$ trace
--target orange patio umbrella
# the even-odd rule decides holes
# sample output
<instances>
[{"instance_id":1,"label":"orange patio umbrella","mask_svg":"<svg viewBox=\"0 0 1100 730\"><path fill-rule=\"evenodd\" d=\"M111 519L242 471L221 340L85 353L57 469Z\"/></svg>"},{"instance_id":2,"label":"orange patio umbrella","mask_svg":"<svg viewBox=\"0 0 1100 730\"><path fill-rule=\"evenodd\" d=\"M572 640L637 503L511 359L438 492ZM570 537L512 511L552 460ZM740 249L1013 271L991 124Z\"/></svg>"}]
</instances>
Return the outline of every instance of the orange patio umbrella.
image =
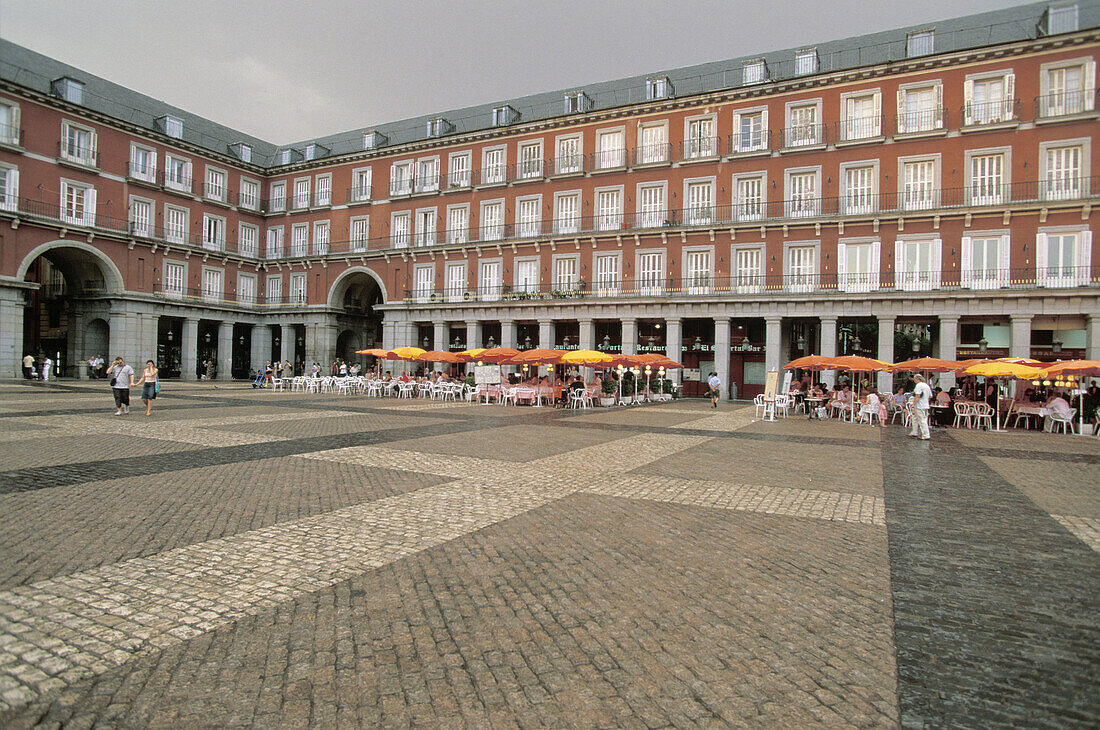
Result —
<instances>
[{"instance_id":1,"label":"orange patio umbrella","mask_svg":"<svg viewBox=\"0 0 1100 730\"><path fill-rule=\"evenodd\" d=\"M832 358L828 358L820 355L810 355L795 359L783 366L783 369L802 369L810 371L818 371L835 369L831 362Z\"/></svg>"},{"instance_id":2,"label":"orange patio umbrella","mask_svg":"<svg viewBox=\"0 0 1100 730\"><path fill-rule=\"evenodd\" d=\"M833 369L848 370L854 373L859 372L893 372L893 364L875 359L852 355L833 358L824 358ZM851 421L855 423L855 405L857 398L857 392L852 393Z\"/></svg>"},{"instance_id":3,"label":"orange patio umbrella","mask_svg":"<svg viewBox=\"0 0 1100 730\"><path fill-rule=\"evenodd\" d=\"M916 359L895 363L893 367L894 372L909 371L919 371L940 373L949 372L954 372L958 364L956 361L929 357L924 357Z\"/></svg>"},{"instance_id":4,"label":"orange patio umbrella","mask_svg":"<svg viewBox=\"0 0 1100 730\"><path fill-rule=\"evenodd\" d=\"M475 358L483 363L494 364L499 364L519 354L518 350L512 348L502 347L497 347L484 350Z\"/></svg>"},{"instance_id":5,"label":"orange patio umbrella","mask_svg":"<svg viewBox=\"0 0 1100 730\"><path fill-rule=\"evenodd\" d=\"M380 359L388 359L392 353L388 350L377 348L370 348L372 349L357 350L356 354L370 355Z\"/></svg>"},{"instance_id":6,"label":"orange patio umbrella","mask_svg":"<svg viewBox=\"0 0 1100 730\"><path fill-rule=\"evenodd\" d=\"M432 350L424 353L416 358L418 361L444 363L457 363L465 361L457 354L445 351Z\"/></svg>"},{"instance_id":7,"label":"orange patio umbrella","mask_svg":"<svg viewBox=\"0 0 1100 730\"><path fill-rule=\"evenodd\" d=\"M567 354L568 351L552 349L535 348L526 351L522 351L507 360L503 361L506 364L555 364L561 361L562 357Z\"/></svg>"},{"instance_id":8,"label":"orange patio umbrella","mask_svg":"<svg viewBox=\"0 0 1100 730\"><path fill-rule=\"evenodd\" d=\"M1043 369L1043 378L1048 379L1053 377L1073 375L1074 376L1100 376L1100 360L1071 360L1069 361L1062 361L1047 365Z\"/></svg>"},{"instance_id":9,"label":"orange patio umbrella","mask_svg":"<svg viewBox=\"0 0 1100 730\"><path fill-rule=\"evenodd\" d=\"M464 362L470 362L478 360L481 354L485 352L487 348L472 348L458 353L458 355Z\"/></svg>"},{"instance_id":10,"label":"orange patio umbrella","mask_svg":"<svg viewBox=\"0 0 1100 730\"><path fill-rule=\"evenodd\" d=\"M395 348L391 353L392 359L399 360L413 361L418 359L420 355L424 354L426 351L421 348L409 346Z\"/></svg>"}]
</instances>

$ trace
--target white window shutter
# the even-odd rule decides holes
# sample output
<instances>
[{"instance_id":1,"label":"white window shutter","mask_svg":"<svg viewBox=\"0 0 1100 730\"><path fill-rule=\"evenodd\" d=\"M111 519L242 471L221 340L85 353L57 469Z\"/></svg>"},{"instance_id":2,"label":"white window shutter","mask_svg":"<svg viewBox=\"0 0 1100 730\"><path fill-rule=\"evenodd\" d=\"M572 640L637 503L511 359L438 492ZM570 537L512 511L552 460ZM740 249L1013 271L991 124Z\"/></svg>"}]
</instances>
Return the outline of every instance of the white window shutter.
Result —
<instances>
[{"instance_id":1,"label":"white window shutter","mask_svg":"<svg viewBox=\"0 0 1100 730\"><path fill-rule=\"evenodd\" d=\"M841 291L847 291L848 287L846 265L846 243L838 243L837 248L837 261L836 265L837 271L837 288Z\"/></svg>"},{"instance_id":2,"label":"white window shutter","mask_svg":"<svg viewBox=\"0 0 1100 730\"><path fill-rule=\"evenodd\" d=\"M880 285L880 271L881 249L881 242L877 240L872 243L870 269L870 285L873 290L877 290Z\"/></svg>"},{"instance_id":3,"label":"white window shutter","mask_svg":"<svg viewBox=\"0 0 1100 730\"><path fill-rule=\"evenodd\" d=\"M15 210L18 208L19 170L14 168L9 170L6 176L6 187L5 196L8 209Z\"/></svg>"},{"instance_id":4,"label":"white window shutter","mask_svg":"<svg viewBox=\"0 0 1100 730\"><path fill-rule=\"evenodd\" d=\"M1040 233L1036 235L1035 250L1036 276L1036 284L1039 286L1046 286L1047 280L1047 267L1048 237L1046 233Z\"/></svg>"},{"instance_id":5,"label":"white window shutter","mask_svg":"<svg viewBox=\"0 0 1100 730\"><path fill-rule=\"evenodd\" d=\"M21 128L20 124L21 114L21 108L17 106L12 106L10 123L12 128L10 136L13 142L18 145L22 142L21 137Z\"/></svg>"},{"instance_id":6,"label":"white window shutter","mask_svg":"<svg viewBox=\"0 0 1100 730\"><path fill-rule=\"evenodd\" d=\"M902 289L904 285L905 265L904 246L904 242L900 240L895 241L894 265L895 289Z\"/></svg>"},{"instance_id":7,"label":"white window shutter","mask_svg":"<svg viewBox=\"0 0 1100 730\"><path fill-rule=\"evenodd\" d=\"M1091 262L1092 232L1087 230L1081 233L1080 243L1077 248L1076 254L1076 264L1078 268L1077 283L1078 286L1084 286L1089 284L1091 280Z\"/></svg>"},{"instance_id":8,"label":"white window shutter","mask_svg":"<svg viewBox=\"0 0 1100 730\"><path fill-rule=\"evenodd\" d=\"M1011 72L1005 75L1004 83L1005 93L1004 106L1006 113L1003 120L1009 120L1014 119L1016 115L1015 110L1015 74Z\"/></svg>"},{"instance_id":9,"label":"white window shutter","mask_svg":"<svg viewBox=\"0 0 1100 730\"><path fill-rule=\"evenodd\" d=\"M94 226L96 218L96 201L97 197L95 188L88 188L85 192L84 224L88 226Z\"/></svg>"},{"instance_id":10,"label":"white window shutter","mask_svg":"<svg viewBox=\"0 0 1100 730\"><path fill-rule=\"evenodd\" d=\"M873 124L874 137L882 134L882 106L881 91L876 91L873 96L873 113L875 118Z\"/></svg>"},{"instance_id":11,"label":"white window shutter","mask_svg":"<svg viewBox=\"0 0 1100 730\"><path fill-rule=\"evenodd\" d=\"M940 288L941 284L942 256L942 239L935 239L932 244L932 249L931 264L932 268L931 277L931 287L935 289Z\"/></svg>"},{"instance_id":12,"label":"white window shutter","mask_svg":"<svg viewBox=\"0 0 1100 730\"><path fill-rule=\"evenodd\" d=\"M898 89L897 94L897 104L896 127L896 133L901 134L906 132L905 118L906 108L905 104L906 100L906 91Z\"/></svg>"},{"instance_id":13,"label":"white window shutter","mask_svg":"<svg viewBox=\"0 0 1100 730\"><path fill-rule=\"evenodd\" d=\"M89 142L90 149L88 151L89 158L92 164L96 164L97 140L97 134L93 129L90 133Z\"/></svg>"},{"instance_id":14,"label":"white window shutter","mask_svg":"<svg viewBox=\"0 0 1100 730\"><path fill-rule=\"evenodd\" d=\"M1011 254L1010 250L1011 242L1011 236L1007 234L1001 236L999 263L998 284L1001 288L1007 286L1011 281L1010 269L1011 263Z\"/></svg>"},{"instance_id":15,"label":"white window shutter","mask_svg":"<svg viewBox=\"0 0 1100 730\"><path fill-rule=\"evenodd\" d=\"M972 238L968 236L961 237L960 285L965 288L970 288L972 284Z\"/></svg>"},{"instance_id":16,"label":"white window shutter","mask_svg":"<svg viewBox=\"0 0 1100 730\"><path fill-rule=\"evenodd\" d=\"M732 120L734 133L734 137L737 141L735 146L732 152L741 152L745 147L745 140L741 139L741 113L734 113L732 116Z\"/></svg>"},{"instance_id":17,"label":"white window shutter","mask_svg":"<svg viewBox=\"0 0 1100 730\"><path fill-rule=\"evenodd\" d=\"M761 132L765 147L770 147L769 134L769 113L766 107L762 112L762 123Z\"/></svg>"},{"instance_id":18,"label":"white window shutter","mask_svg":"<svg viewBox=\"0 0 1100 730\"><path fill-rule=\"evenodd\" d=\"M1083 74L1084 94L1084 111L1089 111L1093 110L1095 102L1096 70L1096 61L1090 60L1084 64Z\"/></svg>"},{"instance_id":19,"label":"white window shutter","mask_svg":"<svg viewBox=\"0 0 1100 730\"><path fill-rule=\"evenodd\" d=\"M974 83L972 79L966 79L964 82L964 125L971 125L973 122L973 97Z\"/></svg>"},{"instance_id":20,"label":"white window shutter","mask_svg":"<svg viewBox=\"0 0 1100 730\"><path fill-rule=\"evenodd\" d=\"M936 123L936 128L943 128L945 125L943 117L943 88L941 84L934 85L934 111Z\"/></svg>"}]
</instances>

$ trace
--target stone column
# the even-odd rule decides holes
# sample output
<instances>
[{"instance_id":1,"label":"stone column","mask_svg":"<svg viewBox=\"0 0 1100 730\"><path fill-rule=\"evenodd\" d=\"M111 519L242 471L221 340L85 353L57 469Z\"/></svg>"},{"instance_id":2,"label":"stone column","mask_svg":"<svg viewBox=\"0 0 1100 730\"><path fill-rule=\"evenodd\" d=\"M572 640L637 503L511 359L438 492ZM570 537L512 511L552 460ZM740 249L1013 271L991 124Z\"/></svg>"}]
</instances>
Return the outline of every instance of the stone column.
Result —
<instances>
[{"instance_id":1,"label":"stone column","mask_svg":"<svg viewBox=\"0 0 1100 730\"><path fill-rule=\"evenodd\" d=\"M538 347L545 349L552 349L554 346L554 320L540 320L538 327Z\"/></svg>"},{"instance_id":2,"label":"stone column","mask_svg":"<svg viewBox=\"0 0 1100 730\"><path fill-rule=\"evenodd\" d=\"M297 339L297 335L296 330L293 325L282 325L281 343L281 347L283 359L291 361L292 369L295 373L298 366L298 359L302 357L302 353L298 352Z\"/></svg>"},{"instance_id":3,"label":"stone column","mask_svg":"<svg viewBox=\"0 0 1100 730\"><path fill-rule=\"evenodd\" d=\"M390 312L385 314L383 319L382 340L381 348L388 350L392 350L395 346L395 336L397 323Z\"/></svg>"},{"instance_id":4,"label":"stone column","mask_svg":"<svg viewBox=\"0 0 1100 730\"><path fill-rule=\"evenodd\" d=\"M878 325L877 359L889 362L894 362L894 335L896 318L892 316L878 316ZM883 393L889 393L892 382L892 374L887 372L878 372L877 377L877 389Z\"/></svg>"},{"instance_id":5,"label":"stone column","mask_svg":"<svg viewBox=\"0 0 1100 730\"><path fill-rule=\"evenodd\" d=\"M223 381L232 380L232 375L233 327L233 322L221 321L218 328L217 378Z\"/></svg>"},{"instance_id":6,"label":"stone column","mask_svg":"<svg viewBox=\"0 0 1100 730\"><path fill-rule=\"evenodd\" d=\"M721 390L720 399L727 400L730 392L730 341L731 337L729 317L718 317L713 320L715 324L714 347L713 353L716 373L721 381Z\"/></svg>"},{"instance_id":7,"label":"stone column","mask_svg":"<svg viewBox=\"0 0 1100 730\"><path fill-rule=\"evenodd\" d=\"M194 318L185 318L183 324L181 351L181 380L198 380L197 369L198 362L197 353L199 320Z\"/></svg>"},{"instance_id":8,"label":"stone column","mask_svg":"<svg viewBox=\"0 0 1100 730\"><path fill-rule=\"evenodd\" d=\"M139 349L141 354L138 361L144 368L144 362L149 359L156 360L159 328L159 316L154 314L147 313L139 315L141 319Z\"/></svg>"},{"instance_id":9,"label":"stone column","mask_svg":"<svg viewBox=\"0 0 1100 730\"><path fill-rule=\"evenodd\" d=\"M939 318L939 335L937 341L937 357L946 360L955 360L957 356L958 328L960 317L956 315L946 316L942 314ZM938 376L940 387L946 390L954 387L956 383L956 373L943 373Z\"/></svg>"},{"instance_id":10,"label":"stone column","mask_svg":"<svg viewBox=\"0 0 1100 730\"><path fill-rule=\"evenodd\" d=\"M1086 316L1086 359L1100 360L1100 315L1090 314Z\"/></svg>"},{"instance_id":11,"label":"stone column","mask_svg":"<svg viewBox=\"0 0 1100 730\"><path fill-rule=\"evenodd\" d=\"M253 325L251 328L251 335L250 362L252 370L261 370L264 366L265 362L270 361L272 357L271 346L270 346L272 335L270 326L264 325Z\"/></svg>"},{"instance_id":12,"label":"stone column","mask_svg":"<svg viewBox=\"0 0 1100 730\"><path fill-rule=\"evenodd\" d=\"M466 348L467 350L481 347L482 331L482 327L481 323L475 320L466 321Z\"/></svg>"},{"instance_id":13,"label":"stone column","mask_svg":"<svg viewBox=\"0 0 1100 730\"><path fill-rule=\"evenodd\" d=\"M433 340L431 349L440 350L447 350L447 338L448 330L446 321L433 321Z\"/></svg>"},{"instance_id":14,"label":"stone column","mask_svg":"<svg viewBox=\"0 0 1100 730\"><path fill-rule=\"evenodd\" d=\"M1015 314L1010 316L1010 329L1011 335L1010 356L1020 358L1029 358L1031 351L1031 327L1032 315L1017 315Z\"/></svg>"},{"instance_id":15,"label":"stone column","mask_svg":"<svg viewBox=\"0 0 1100 730\"><path fill-rule=\"evenodd\" d=\"M670 318L666 320L666 357L677 362L681 362L682 354L682 320L678 318ZM682 370L667 371L667 375L674 383L678 383L682 382Z\"/></svg>"},{"instance_id":16,"label":"stone column","mask_svg":"<svg viewBox=\"0 0 1100 730\"><path fill-rule=\"evenodd\" d=\"M820 321L820 354L824 357L835 357L837 353L837 330L838 318L834 316L821 316ZM827 370L820 373L820 380L831 387L835 384L836 370Z\"/></svg>"},{"instance_id":17,"label":"stone column","mask_svg":"<svg viewBox=\"0 0 1100 730\"><path fill-rule=\"evenodd\" d=\"M765 371L779 370L783 363L780 362L782 354L781 336L782 332L782 317L767 317L765 320L766 329L765 348Z\"/></svg>"},{"instance_id":18,"label":"stone column","mask_svg":"<svg viewBox=\"0 0 1100 730\"><path fill-rule=\"evenodd\" d=\"M637 354L637 343L638 337L637 320L634 318L624 318L621 322L621 330L622 354L629 355L633 355Z\"/></svg>"},{"instance_id":19,"label":"stone column","mask_svg":"<svg viewBox=\"0 0 1100 730\"><path fill-rule=\"evenodd\" d=\"M594 323L592 319L579 319L579 350L591 350L595 349L595 334Z\"/></svg>"},{"instance_id":20,"label":"stone column","mask_svg":"<svg viewBox=\"0 0 1100 730\"><path fill-rule=\"evenodd\" d=\"M339 333L337 325L333 324L322 324L318 326L318 337L317 344L324 359L320 361L330 363L336 358L336 345Z\"/></svg>"},{"instance_id":21,"label":"stone column","mask_svg":"<svg viewBox=\"0 0 1100 730\"><path fill-rule=\"evenodd\" d=\"M499 347L503 347L516 348L517 328L514 320L500 320L501 330L501 335Z\"/></svg>"},{"instance_id":22,"label":"stone column","mask_svg":"<svg viewBox=\"0 0 1100 730\"><path fill-rule=\"evenodd\" d=\"M22 289L8 288L0 288L0 378L23 378L22 366L23 346L24 293ZM104 353L103 358L110 357Z\"/></svg>"}]
</instances>

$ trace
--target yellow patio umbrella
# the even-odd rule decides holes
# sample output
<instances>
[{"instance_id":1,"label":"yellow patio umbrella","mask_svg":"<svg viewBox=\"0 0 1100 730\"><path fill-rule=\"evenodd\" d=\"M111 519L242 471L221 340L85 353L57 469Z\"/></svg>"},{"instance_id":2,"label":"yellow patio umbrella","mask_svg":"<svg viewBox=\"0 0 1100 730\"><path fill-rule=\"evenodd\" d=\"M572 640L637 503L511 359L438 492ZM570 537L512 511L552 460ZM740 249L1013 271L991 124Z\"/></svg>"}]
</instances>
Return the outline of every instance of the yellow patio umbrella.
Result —
<instances>
[{"instance_id":1,"label":"yellow patio umbrella","mask_svg":"<svg viewBox=\"0 0 1100 730\"><path fill-rule=\"evenodd\" d=\"M391 352L397 359L408 360L415 360L426 352L423 348L409 346L396 348Z\"/></svg>"},{"instance_id":2,"label":"yellow patio umbrella","mask_svg":"<svg viewBox=\"0 0 1100 730\"><path fill-rule=\"evenodd\" d=\"M577 350L569 352L561 357L561 362L571 364L588 366L602 363L609 362L614 358L611 355L593 350Z\"/></svg>"},{"instance_id":3,"label":"yellow patio umbrella","mask_svg":"<svg viewBox=\"0 0 1100 730\"><path fill-rule=\"evenodd\" d=\"M487 350L487 348L471 348L458 353L458 356L469 362L476 361L481 354Z\"/></svg>"},{"instance_id":4,"label":"yellow patio umbrella","mask_svg":"<svg viewBox=\"0 0 1100 730\"><path fill-rule=\"evenodd\" d=\"M996 360L973 365L964 370L963 374L982 376L988 379L1017 378L1032 380L1040 377L1044 373L1042 369L1023 364ZM1000 409L1000 400L998 391L996 411L997 417L996 431L1000 431L999 413Z\"/></svg>"}]
</instances>

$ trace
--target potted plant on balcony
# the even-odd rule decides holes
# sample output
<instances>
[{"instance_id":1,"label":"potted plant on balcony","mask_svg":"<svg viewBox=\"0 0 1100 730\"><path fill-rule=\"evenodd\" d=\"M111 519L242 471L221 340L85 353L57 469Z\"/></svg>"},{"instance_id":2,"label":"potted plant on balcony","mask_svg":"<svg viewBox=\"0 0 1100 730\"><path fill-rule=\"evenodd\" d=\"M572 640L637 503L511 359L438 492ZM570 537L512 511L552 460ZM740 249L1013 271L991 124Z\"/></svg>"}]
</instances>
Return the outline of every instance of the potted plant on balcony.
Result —
<instances>
[{"instance_id":1,"label":"potted plant on balcony","mask_svg":"<svg viewBox=\"0 0 1100 730\"><path fill-rule=\"evenodd\" d=\"M600 398L600 405L604 407L609 407L615 405L616 396L618 389L618 382L610 378L607 378L602 381L602 394Z\"/></svg>"}]
</instances>

